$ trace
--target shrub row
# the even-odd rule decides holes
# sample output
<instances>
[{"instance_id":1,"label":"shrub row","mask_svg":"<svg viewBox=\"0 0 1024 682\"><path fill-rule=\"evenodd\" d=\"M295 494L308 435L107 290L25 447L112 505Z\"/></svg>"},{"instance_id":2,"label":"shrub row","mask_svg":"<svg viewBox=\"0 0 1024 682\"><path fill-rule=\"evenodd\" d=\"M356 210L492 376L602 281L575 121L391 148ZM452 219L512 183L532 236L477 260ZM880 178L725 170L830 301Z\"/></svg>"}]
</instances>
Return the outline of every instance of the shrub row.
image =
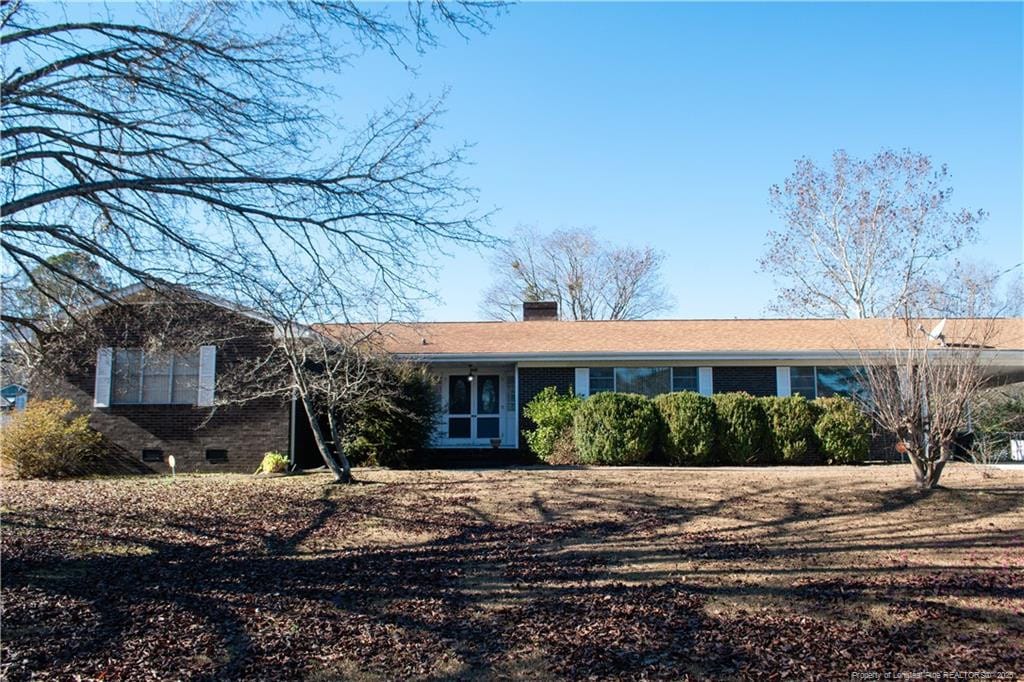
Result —
<instances>
[{"instance_id":1,"label":"shrub row","mask_svg":"<svg viewBox=\"0 0 1024 682\"><path fill-rule=\"evenodd\" d=\"M525 413L538 427L526 435L527 443L536 456L545 462L614 465L657 463L691 465L844 464L864 461L870 447L870 422L856 404L846 398L836 397L808 401L802 396L758 398L742 392L717 394L709 398L690 391L661 395L652 400L639 395L619 393L598 393L584 400L549 388L541 392L525 408Z\"/></svg>"}]
</instances>

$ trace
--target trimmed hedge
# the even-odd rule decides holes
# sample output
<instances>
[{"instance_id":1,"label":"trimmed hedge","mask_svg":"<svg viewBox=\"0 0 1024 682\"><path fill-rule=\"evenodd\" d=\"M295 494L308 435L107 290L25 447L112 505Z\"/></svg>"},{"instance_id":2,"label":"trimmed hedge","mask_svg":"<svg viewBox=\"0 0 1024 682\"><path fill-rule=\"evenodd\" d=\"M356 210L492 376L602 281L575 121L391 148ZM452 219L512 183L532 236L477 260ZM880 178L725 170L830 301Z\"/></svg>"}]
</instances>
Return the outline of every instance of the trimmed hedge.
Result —
<instances>
[{"instance_id":1,"label":"trimmed hedge","mask_svg":"<svg viewBox=\"0 0 1024 682\"><path fill-rule=\"evenodd\" d=\"M582 403L582 399L571 393L560 394L556 387L547 387L535 396L524 408L524 415L536 424L536 428L526 433L525 437L530 450L542 461L553 464L569 464L574 458L569 450L573 447L571 430L574 416Z\"/></svg>"},{"instance_id":2,"label":"trimmed hedge","mask_svg":"<svg viewBox=\"0 0 1024 682\"><path fill-rule=\"evenodd\" d=\"M724 464L738 465L765 464L770 460L771 452L770 434L767 416L761 401L757 398L745 392L715 394L712 398L715 405L718 421L716 437L718 460Z\"/></svg>"},{"instance_id":3,"label":"trimmed hedge","mask_svg":"<svg viewBox=\"0 0 1024 682\"><path fill-rule=\"evenodd\" d=\"M661 395L655 398L654 403L662 420L661 451L670 464L681 465L707 465L713 462L717 421L715 405L711 399L694 392L688 391Z\"/></svg>"},{"instance_id":4,"label":"trimmed hedge","mask_svg":"<svg viewBox=\"0 0 1024 682\"><path fill-rule=\"evenodd\" d=\"M574 439L581 463L587 464L618 465L642 464L649 458L656 446L660 429L660 419L652 401L640 395L623 393L598 393L585 400L576 413L573 422Z\"/></svg>"},{"instance_id":5,"label":"trimmed hedge","mask_svg":"<svg viewBox=\"0 0 1024 682\"><path fill-rule=\"evenodd\" d=\"M789 397L772 397L762 398L763 404L768 420L771 436L774 461L786 464L813 464L819 457L814 429L818 416L818 412L813 403L802 396L797 395Z\"/></svg>"},{"instance_id":6,"label":"trimmed hedge","mask_svg":"<svg viewBox=\"0 0 1024 682\"><path fill-rule=\"evenodd\" d=\"M871 423L868 418L854 402L846 398L836 396L827 398L819 398L815 402L821 413L814 427L814 431L820 444L822 454L829 464L852 464L864 461L870 451L871 433Z\"/></svg>"}]
</instances>

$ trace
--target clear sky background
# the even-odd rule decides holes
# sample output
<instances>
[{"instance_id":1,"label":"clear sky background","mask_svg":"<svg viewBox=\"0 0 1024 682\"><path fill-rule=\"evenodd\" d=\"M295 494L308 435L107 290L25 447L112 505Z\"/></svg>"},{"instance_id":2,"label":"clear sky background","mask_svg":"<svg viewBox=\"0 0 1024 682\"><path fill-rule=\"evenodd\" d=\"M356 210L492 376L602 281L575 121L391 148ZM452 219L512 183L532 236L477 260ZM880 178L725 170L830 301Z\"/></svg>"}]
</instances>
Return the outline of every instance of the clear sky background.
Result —
<instances>
[{"instance_id":1,"label":"clear sky background","mask_svg":"<svg viewBox=\"0 0 1024 682\"><path fill-rule=\"evenodd\" d=\"M1022 4L529 4L516 5L496 20L492 33L465 41L447 34L442 47L415 60L415 74L384 55L365 55L337 82L346 119L410 92L429 97L450 89L439 143L473 142L466 178L480 190L481 207L495 210L492 232L505 236L519 223L546 229L587 225L612 242L654 245L666 253L665 279L676 300L669 317L754 317L763 315L774 291L770 279L756 271L767 230L777 224L767 205L768 188L791 173L794 159L807 155L825 164L836 147L866 156L884 147L909 147L950 165L957 204L991 213L969 258L1008 267L1024 259L1022 240ZM490 279L486 254L460 249L437 261L439 302L425 310L427 320L477 319L480 296Z\"/></svg>"}]
</instances>

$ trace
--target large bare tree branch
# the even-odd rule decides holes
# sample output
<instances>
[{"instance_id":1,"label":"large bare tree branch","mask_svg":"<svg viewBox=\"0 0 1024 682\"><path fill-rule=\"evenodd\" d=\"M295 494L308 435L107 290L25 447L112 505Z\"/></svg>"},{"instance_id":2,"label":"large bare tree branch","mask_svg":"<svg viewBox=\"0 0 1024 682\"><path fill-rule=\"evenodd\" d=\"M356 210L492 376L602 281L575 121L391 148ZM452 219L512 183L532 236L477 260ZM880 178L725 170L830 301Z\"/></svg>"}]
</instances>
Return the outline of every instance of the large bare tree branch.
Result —
<instances>
[{"instance_id":1,"label":"large bare tree branch","mask_svg":"<svg viewBox=\"0 0 1024 682\"><path fill-rule=\"evenodd\" d=\"M459 178L462 149L435 150L431 137L441 111L439 102L395 101L361 125L342 125L330 111L335 98L316 84L320 74L342 72L359 50L381 48L399 57L438 43L438 30L446 27L460 33L484 30L501 3L413 3L404 15L396 6L363 6L348 2L273 2L249 4L206 0L197 4L110 8L111 18L92 10L4 3L1 42L3 53L0 154L3 180L1 249L8 255L4 281L26 280L26 268L46 267L47 257L69 251L89 254L117 284L176 282L232 298L295 281L291 272L299 270L333 295L322 302L345 309L369 287L388 299L383 305L397 311L426 294L422 274L433 253L451 242L488 243L472 192ZM102 287L86 282L96 296L106 295Z\"/></svg>"},{"instance_id":2,"label":"large bare tree branch","mask_svg":"<svg viewBox=\"0 0 1024 682\"><path fill-rule=\"evenodd\" d=\"M808 316L847 317L909 316L927 313L926 283L942 280L953 263L951 257L959 248L975 239L977 226L985 217L982 211L951 210L948 169L935 166L929 157L907 150L899 151L885 150L868 159L854 159L840 149L833 156L831 169L822 169L809 159L798 160L794 173L782 185L771 188L771 204L784 226L768 233L768 250L760 263L763 270L771 273L782 287L773 308L778 312Z\"/></svg>"},{"instance_id":3,"label":"large bare tree branch","mask_svg":"<svg viewBox=\"0 0 1024 682\"><path fill-rule=\"evenodd\" d=\"M492 261L495 273L495 282L485 294L481 307L483 314L493 319L520 319L522 301L552 300L558 302L561 318L577 320L610 319L641 319L669 309L672 302L660 280L660 268L665 256L651 248L616 247L599 242L591 230L565 230L544 234L529 228L519 228L510 240L499 246Z\"/></svg>"}]
</instances>

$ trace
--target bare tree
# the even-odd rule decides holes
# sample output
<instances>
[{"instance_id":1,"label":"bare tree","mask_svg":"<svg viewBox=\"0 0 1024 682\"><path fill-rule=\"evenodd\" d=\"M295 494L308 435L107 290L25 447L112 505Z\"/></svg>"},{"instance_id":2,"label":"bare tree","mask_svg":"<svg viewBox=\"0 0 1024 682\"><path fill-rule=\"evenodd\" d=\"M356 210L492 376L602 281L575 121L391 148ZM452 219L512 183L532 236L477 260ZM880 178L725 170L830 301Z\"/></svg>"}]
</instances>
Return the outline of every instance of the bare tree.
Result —
<instances>
[{"instance_id":1,"label":"bare tree","mask_svg":"<svg viewBox=\"0 0 1024 682\"><path fill-rule=\"evenodd\" d=\"M944 279L922 282L919 289L922 293L919 307L921 314L938 317L1012 317L1024 314L1024 272L1021 264L1000 271L989 265L969 262L955 262Z\"/></svg>"},{"instance_id":2,"label":"bare tree","mask_svg":"<svg viewBox=\"0 0 1024 682\"><path fill-rule=\"evenodd\" d=\"M938 328L934 320L892 319L890 349L886 351L863 351L864 380L869 390L864 399L865 406L880 427L897 439L899 449L907 455L913 467L917 486L925 489L937 487L944 468L953 455L958 436L969 429L969 407L985 387L990 377L988 355L999 336L999 325L992 319L952 320Z\"/></svg>"},{"instance_id":3,"label":"bare tree","mask_svg":"<svg viewBox=\"0 0 1024 682\"><path fill-rule=\"evenodd\" d=\"M369 404L388 402L401 387L395 380L397 361L389 357L380 346L382 325L375 323L359 323L305 324L297 322L329 308L329 294L315 285L304 288L285 287L252 296L257 306L251 309L274 324L273 340L262 355L236 365L217 379L218 405L230 406L271 398L300 401L321 457L339 483L352 483L351 464L344 447L343 424L347 417ZM192 345L199 345L199 338Z\"/></svg>"},{"instance_id":4,"label":"bare tree","mask_svg":"<svg viewBox=\"0 0 1024 682\"><path fill-rule=\"evenodd\" d=\"M433 151L431 137L441 102L398 101L360 125L343 125L326 105L337 98L315 85L320 75L340 72L358 50L381 48L397 56L436 43L436 29L447 26L461 33L485 29L496 3L410 3L406 17L394 6L369 7L347 2L188 3L100 7L41 5L9 0L0 5L3 68L0 161L3 171L2 235L5 283L43 268L103 298L106 290L49 257L70 250L87 255L121 284L171 282L230 296L268 279L287 287L296 269L317 274L317 285L332 290L331 306L342 307L351 294L374 285L394 308L406 306L422 293L422 256L448 241L486 243L469 191L457 177L462 150ZM21 331L39 326L5 311L3 320Z\"/></svg>"},{"instance_id":5,"label":"bare tree","mask_svg":"<svg viewBox=\"0 0 1024 682\"><path fill-rule=\"evenodd\" d=\"M660 269L665 256L651 248L618 247L600 242L591 230L573 229L543 234L532 228L519 228L511 239L499 246L492 260L496 281L485 293L480 312L493 319L519 320L522 301L554 300L558 302L561 317L574 320L617 319L638 319L648 317L672 307L671 299L660 281Z\"/></svg>"},{"instance_id":6,"label":"bare tree","mask_svg":"<svg viewBox=\"0 0 1024 682\"><path fill-rule=\"evenodd\" d=\"M952 210L948 168L935 165L929 157L912 151L885 150L868 159L855 159L840 149L833 155L831 168L821 168L808 158L801 159L783 185L771 187L770 200L774 212L783 220L782 230L768 232L768 250L760 262L762 269L774 276L781 287L775 307L776 311L804 316L863 318L896 315L907 317L919 313L929 282L943 281L951 265L950 256L964 244L975 240L977 224L985 217L983 211Z\"/></svg>"}]
</instances>

